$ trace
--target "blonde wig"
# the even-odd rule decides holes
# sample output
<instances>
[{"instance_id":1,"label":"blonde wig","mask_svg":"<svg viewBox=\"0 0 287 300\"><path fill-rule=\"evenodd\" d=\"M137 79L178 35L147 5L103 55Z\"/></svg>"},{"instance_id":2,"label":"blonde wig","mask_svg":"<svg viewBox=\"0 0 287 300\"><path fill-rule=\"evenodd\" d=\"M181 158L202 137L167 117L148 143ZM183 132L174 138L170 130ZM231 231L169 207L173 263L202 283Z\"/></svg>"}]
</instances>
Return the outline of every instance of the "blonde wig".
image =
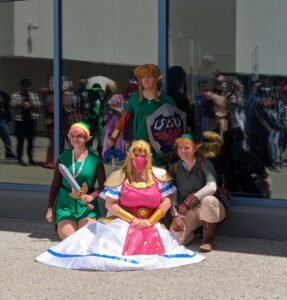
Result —
<instances>
[{"instance_id":1,"label":"blonde wig","mask_svg":"<svg viewBox=\"0 0 287 300\"><path fill-rule=\"evenodd\" d=\"M211 131L208 131L204 132L200 143L197 148L197 154L199 157L210 158L216 157L220 152L223 144L223 140L221 136L215 132Z\"/></svg>"},{"instance_id":2,"label":"blonde wig","mask_svg":"<svg viewBox=\"0 0 287 300\"><path fill-rule=\"evenodd\" d=\"M146 183L148 187L154 183L151 173L152 163L152 158L150 145L145 141L143 140L136 140L138 141L133 141L128 151L128 152L127 156L123 165L123 170L126 172L129 183L131 183L135 181L133 169L132 164L132 160L135 156L134 155L134 151L137 150L141 151L145 153L145 157L147 161L144 171L144 175L146 179Z\"/></svg>"},{"instance_id":3,"label":"blonde wig","mask_svg":"<svg viewBox=\"0 0 287 300\"><path fill-rule=\"evenodd\" d=\"M141 82L141 78L145 75L147 74L151 74L155 79L154 85L153 88L153 95L155 100L159 101L158 85L160 78L161 73L159 68L156 65L152 64L146 64L138 66L135 70L134 73L138 80L138 86L140 97L140 101L143 101L144 95L143 97L143 92L144 88Z\"/></svg>"},{"instance_id":4,"label":"blonde wig","mask_svg":"<svg viewBox=\"0 0 287 300\"><path fill-rule=\"evenodd\" d=\"M106 88L106 92L111 95L112 95L116 94L117 90L117 86L115 81L109 81L111 82L107 83Z\"/></svg>"}]
</instances>

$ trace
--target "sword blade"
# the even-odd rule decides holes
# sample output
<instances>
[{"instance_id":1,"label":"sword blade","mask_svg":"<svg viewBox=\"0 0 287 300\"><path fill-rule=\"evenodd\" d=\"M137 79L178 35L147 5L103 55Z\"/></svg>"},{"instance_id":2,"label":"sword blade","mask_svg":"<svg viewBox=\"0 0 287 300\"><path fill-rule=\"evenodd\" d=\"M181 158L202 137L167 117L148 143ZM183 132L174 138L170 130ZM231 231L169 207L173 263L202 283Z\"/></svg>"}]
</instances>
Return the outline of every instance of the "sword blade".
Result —
<instances>
[{"instance_id":1,"label":"sword blade","mask_svg":"<svg viewBox=\"0 0 287 300\"><path fill-rule=\"evenodd\" d=\"M59 170L62 175L67 181L70 185L72 189L73 192L79 191L80 190L80 186L79 185L66 166L62 164L59 164Z\"/></svg>"}]
</instances>

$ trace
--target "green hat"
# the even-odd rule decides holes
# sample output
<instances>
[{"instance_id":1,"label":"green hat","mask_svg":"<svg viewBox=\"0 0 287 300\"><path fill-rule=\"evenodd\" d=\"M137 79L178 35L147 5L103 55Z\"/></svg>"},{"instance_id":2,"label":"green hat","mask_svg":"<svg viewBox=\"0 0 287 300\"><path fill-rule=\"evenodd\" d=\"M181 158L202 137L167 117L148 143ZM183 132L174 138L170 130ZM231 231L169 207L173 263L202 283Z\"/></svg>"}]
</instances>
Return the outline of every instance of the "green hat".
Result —
<instances>
[{"instance_id":1,"label":"green hat","mask_svg":"<svg viewBox=\"0 0 287 300\"><path fill-rule=\"evenodd\" d=\"M90 125L82 121L75 123L70 127L72 128L77 127L83 129L87 136L87 138L91 138L90 131Z\"/></svg>"},{"instance_id":2,"label":"green hat","mask_svg":"<svg viewBox=\"0 0 287 300\"><path fill-rule=\"evenodd\" d=\"M193 144L194 142L194 138L192 134L188 133L185 133L181 135L180 138L184 138L190 140Z\"/></svg>"}]
</instances>

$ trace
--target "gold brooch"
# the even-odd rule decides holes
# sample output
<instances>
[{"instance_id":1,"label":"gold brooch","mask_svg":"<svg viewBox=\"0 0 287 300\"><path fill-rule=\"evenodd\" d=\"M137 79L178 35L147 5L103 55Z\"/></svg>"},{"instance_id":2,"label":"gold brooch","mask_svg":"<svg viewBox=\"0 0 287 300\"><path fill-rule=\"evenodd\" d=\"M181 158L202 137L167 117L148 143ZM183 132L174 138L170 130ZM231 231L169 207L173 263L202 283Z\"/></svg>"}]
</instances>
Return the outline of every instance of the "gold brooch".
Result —
<instances>
[{"instance_id":1,"label":"gold brooch","mask_svg":"<svg viewBox=\"0 0 287 300\"><path fill-rule=\"evenodd\" d=\"M137 215L142 218L143 218L147 216L148 214L148 209L146 208L140 208L139 210L138 208Z\"/></svg>"}]
</instances>

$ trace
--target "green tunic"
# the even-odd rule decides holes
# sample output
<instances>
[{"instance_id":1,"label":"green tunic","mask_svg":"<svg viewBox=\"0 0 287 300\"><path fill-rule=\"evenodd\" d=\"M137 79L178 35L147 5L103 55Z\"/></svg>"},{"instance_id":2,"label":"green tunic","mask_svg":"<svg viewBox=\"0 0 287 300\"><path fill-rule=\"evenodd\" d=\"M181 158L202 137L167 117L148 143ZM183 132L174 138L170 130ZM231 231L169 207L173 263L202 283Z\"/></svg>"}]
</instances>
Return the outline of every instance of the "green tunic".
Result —
<instances>
[{"instance_id":1,"label":"green tunic","mask_svg":"<svg viewBox=\"0 0 287 300\"><path fill-rule=\"evenodd\" d=\"M86 205L82 201L75 199L71 198L69 195L71 191L70 186L66 179L63 176L61 180L61 185L56 198L54 209L54 215L55 223L58 223L64 219L68 219L72 221L77 221L82 218L96 218L99 214L97 199L91 202L94 206L94 210L90 211L88 210ZM76 180L80 186L85 182L87 183L89 189L89 193L94 190L94 185L96 181L96 170L97 166L100 161L99 157L94 153L89 151L83 166L82 170L76 178ZM65 165L69 170L72 175L72 150L68 150L61 155L59 159L59 162ZM76 161L75 164L75 173L77 173L80 167L81 163Z\"/></svg>"},{"instance_id":2,"label":"green tunic","mask_svg":"<svg viewBox=\"0 0 287 300\"><path fill-rule=\"evenodd\" d=\"M157 110L161 106L166 103L167 103L173 106L176 106L175 102L170 97L163 93L162 92L160 96L159 101L153 101L155 100L150 101L145 98L140 103L139 98L139 93L137 92L131 96L124 109L133 117L133 140L137 140L141 139L149 142L149 139L145 120L147 116L148 116ZM164 163L155 152L152 148L153 152L153 165L161 166L160 165L164 164Z\"/></svg>"}]
</instances>

